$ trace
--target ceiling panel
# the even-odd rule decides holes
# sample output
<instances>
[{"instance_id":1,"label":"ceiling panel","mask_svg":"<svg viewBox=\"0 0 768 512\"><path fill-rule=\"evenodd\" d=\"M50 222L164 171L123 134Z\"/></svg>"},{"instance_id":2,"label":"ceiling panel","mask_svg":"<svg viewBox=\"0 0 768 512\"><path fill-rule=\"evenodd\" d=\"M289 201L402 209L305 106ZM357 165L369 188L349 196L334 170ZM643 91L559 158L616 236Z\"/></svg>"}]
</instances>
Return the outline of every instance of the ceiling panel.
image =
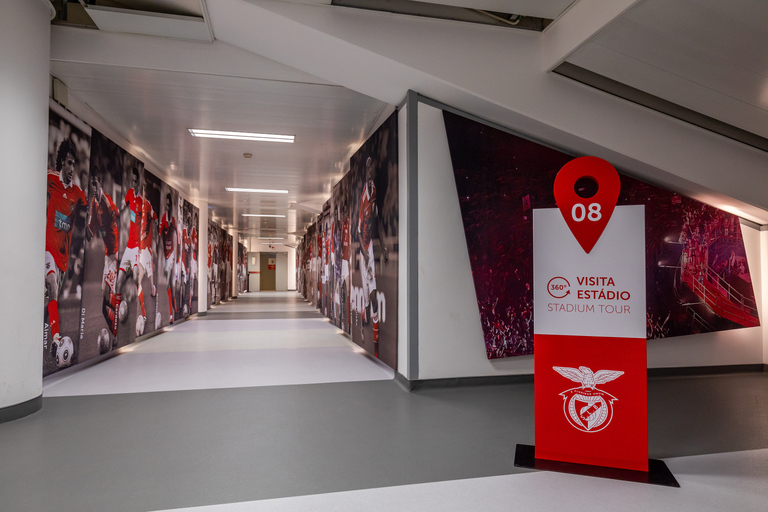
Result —
<instances>
[{"instance_id":1,"label":"ceiling panel","mask_svg":"<svg viewBox=\"0 0 768 512\"><path fill-rule=\"evenodd\" d=\"M392 106L336 85L275 79L272 71L269 79L249 78L55 61L51 63L51 73L64 82L73 94L88 104L116 130L147 153L181 186L209 202L211 213L225 225L233 224L257 237L260 233L280 235L302 229L311 218L310 214L290 208L290 203L299 202L320 205L330 194L331 187L340 177L350 154L359 147L378 119ZM198 128L296 135L294 144L192 138L187 128ZM284 189L291 191L284 195L228 193L224 186ZM241 213L273 213L286 215L285 219L243 218ZM245 159L243 153L252 153L252 158Z\"/></svg>"},{"instance_id":2,"label":"ceiling panel","mask_svg":"<svg viewBox=\"0 0 768 512\"><path fill-rule=\"evenodd\" d=\"M768 2L761 0L740 0L725 2L713 0L646 0L606 28L566 60L570 63L764 138L768 138L768 51Z\"/></svg>"}]
</instances>

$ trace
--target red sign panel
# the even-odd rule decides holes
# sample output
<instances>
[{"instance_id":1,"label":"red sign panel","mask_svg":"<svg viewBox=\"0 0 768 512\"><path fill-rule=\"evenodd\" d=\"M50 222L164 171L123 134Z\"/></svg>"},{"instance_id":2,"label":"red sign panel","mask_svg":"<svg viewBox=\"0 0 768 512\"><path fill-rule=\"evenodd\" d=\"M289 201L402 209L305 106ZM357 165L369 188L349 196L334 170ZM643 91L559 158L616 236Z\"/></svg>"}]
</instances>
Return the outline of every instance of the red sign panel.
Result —
<instances>
[{"instance_id":1,"label":"red sign panel","mask_svg":"<svg viewBox=\"0 0 768 512\"><path fill-rule=\"evenodd\" d=\"M648 472L647 396L646 373L646 339L642 339L535 334L535 367L535 421L536 458L637 470Z\"/></svg>"}]
</instances>

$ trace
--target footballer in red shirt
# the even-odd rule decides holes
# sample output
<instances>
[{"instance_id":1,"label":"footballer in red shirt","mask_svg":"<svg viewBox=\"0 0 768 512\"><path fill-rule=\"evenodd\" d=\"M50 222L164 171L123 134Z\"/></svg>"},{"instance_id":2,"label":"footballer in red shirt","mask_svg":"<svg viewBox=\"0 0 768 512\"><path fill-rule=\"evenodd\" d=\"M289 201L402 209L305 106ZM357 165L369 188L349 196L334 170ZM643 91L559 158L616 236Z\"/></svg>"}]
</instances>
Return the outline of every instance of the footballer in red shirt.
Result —
<instances>
[{"instance_id":1,"label":"footballer in red shirt","mask_svg":"<svg viewBox=\"0 0 768 512\"><path fill-rule=\"evenodd\" d=\"M101 288L103 293L102 312L109 328L113 336L112 341L113 347L117 342L118 312L115 307L116 301L115 293L118 268L117 264L119 244L119 211L111 197L103 191L102 177L98 168L93 167L91 171L90 190L91 198L89 208L86 236L89 240L98 233L103 240L105 255L102 284Z\"/></svg>"},{"instance_id":2,"label":"footballer in red shirt","mask_svg":"<svg viewBox=\"0 0 768 512\"><path fill-rule=\"evenodd\" d=\"M121 212L128 208L130 215L129 236L127 245L123 253L118 272L116 300L116 305L118 312L122 298L122 292L125 281L129 275L135 279L139 277L139 297L145 323L146 317L141 289L141 282L142 272L139 257L139 246L141 235L141 221L144 199L140 194L141 186L141 181L138 169L135 166L132 170L132 187L126 194Z\"/></svg>"},{"instance_id":3,"label":"footballer in red shirt","mask_svg":"<svg viewBox=\"0 0 768 512\"><path fill-rule=\"evenodd\" d=\"M179 243L177 229L177 223L172 211L172 197L169 192L166 196L165 207L165 211L160 222L159 231L159 236L163 244L164 252L164 273L166 278L169 310L169 321L172 325L174 321L174 313L177 309L173 290L176 266L176 251L179 250Z\"/></svg>"},{"instance_id":4,"label":"footballer in red shirt","mask_svg":"<svg viewBox=\"0 0 768 512\"><path fill-rule=\"evenodd\" d=\"M47 181L47 218L46 227L45 282L48 316L52 338L51 350L55 353L63 343L59 328L58 298L69 263L72 234L76 216L87 204L86 196L73 180L76 161L76 147L70 139L64 139L58 149L55 170L48 170Z\"/></svg>"}]
</instances>

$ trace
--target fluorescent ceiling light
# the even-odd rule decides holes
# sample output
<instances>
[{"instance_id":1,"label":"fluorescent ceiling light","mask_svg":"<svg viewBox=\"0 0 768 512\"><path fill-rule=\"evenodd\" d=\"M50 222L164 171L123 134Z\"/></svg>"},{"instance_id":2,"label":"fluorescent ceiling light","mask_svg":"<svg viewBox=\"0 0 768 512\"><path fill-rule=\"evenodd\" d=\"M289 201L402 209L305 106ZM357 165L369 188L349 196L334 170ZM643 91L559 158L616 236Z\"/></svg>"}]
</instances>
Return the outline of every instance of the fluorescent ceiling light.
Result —
<instances>
[{"instance_id":1,"label":"fluorescent ceiling light","mask_svg":"<svg viewBox=\"0 0 768 512\"><path fill-rule=\"evenodd\" d=\"M266 189L259 189L241 188L237 188L225 187L225 190L229 192L237 192L260 193L270 193L281 194L288 193L288 190Z\"/></svg>"},{"instance_id":2,"label":"fluorescent ceiling light","mask_svg":"<svg viewBox=\"0 0 768 512\"><path fill-rule=\"evenodd\" d=\"M285 238L281 237L258 237L258 239L263 240L282 240Z\"/></svg>"},{"instance_id":3,"label":"fluorescent ceiling light","mask_svg":"<svg viewBox=\"0 0 768 512\"><path fill-rule=\"evenodd\" d=\"M273 214L242 214L242 216L247 217L264 217L281 218L285 218L286 216L285 215Z\"/></svg>"},{"instance_id":4,"label":"fluorescent ceiling light","mask_svg":"<svg viewBox=\"0 0 768 512\"><path fill-rule=\"evenodd\" d=\"M195 137L222 139L243 140L273 142L294 143L294 135L265 134L244 132L235 132L197 129L188 128L190 134Z\"/></svg>"}]
</instances>

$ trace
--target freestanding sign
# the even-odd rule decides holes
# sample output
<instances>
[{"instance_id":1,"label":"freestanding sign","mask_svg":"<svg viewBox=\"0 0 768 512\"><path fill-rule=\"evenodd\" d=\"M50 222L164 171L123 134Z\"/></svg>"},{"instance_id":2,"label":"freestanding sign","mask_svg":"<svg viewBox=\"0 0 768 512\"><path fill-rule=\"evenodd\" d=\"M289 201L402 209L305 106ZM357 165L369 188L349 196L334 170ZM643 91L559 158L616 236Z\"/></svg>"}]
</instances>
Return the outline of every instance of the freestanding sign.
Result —
<instances>
[{"instance_id":1,"label":"freestanding sign","mask_svg":"<svg viewBox=\"0 0 768 512\"><path fill-rule=\"evenodd\" d=\"M596 157L584 157L572 161L562 168L555 182L555 196L559 209L534 209L534 288L535 398L535 458L540 459L648 472L647 394L646 377L645 252L644 206L616 206L620 187L619 176L610 164ZM591 195L577 192L584 181L598 190Z\"/></svg>"}]
</instances>

